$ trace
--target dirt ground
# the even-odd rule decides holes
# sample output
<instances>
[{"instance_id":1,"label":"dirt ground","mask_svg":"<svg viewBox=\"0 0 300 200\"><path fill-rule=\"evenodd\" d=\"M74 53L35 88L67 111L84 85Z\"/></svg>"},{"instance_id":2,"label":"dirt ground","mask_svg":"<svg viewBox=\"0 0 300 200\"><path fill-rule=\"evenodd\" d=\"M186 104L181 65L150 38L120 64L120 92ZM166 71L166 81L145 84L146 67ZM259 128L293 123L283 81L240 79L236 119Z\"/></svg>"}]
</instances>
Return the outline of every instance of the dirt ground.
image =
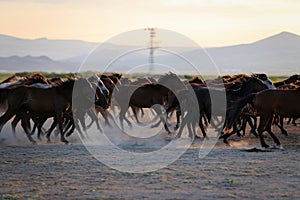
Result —
<instances>
[{"instance_id":1,"label":"dirt ground","mask_svg":"<svg viewBox=\"0 0 300 200\"><path fill-rule=\"evenodd\" d=\"M259 199L300 199L300 125L296 126L288 126L289 137L284 137L275 127L275 132L282 142L284 149L274 149L264 152L248 152L243 150L260 146L258 139L253 136L248 135L243 139L234 136L230 139L232 146L226 146L220 140L211 152L203 159L198 158L199 147L202 141L196 141L188 151L176 161L167 167L153 172L136 174L126 173L109 168L94 158L79 140L74 139L71 145L66 145L56 142L51 144L43 143L32 145L27 142L19 143L13 142L9 139L2 139L0 143L0 199L135 199ZM4 138L10 134L7 127L1 134L0 138ZM269 136L267 142L272 144Z\"/></svg>"}]
</instances>

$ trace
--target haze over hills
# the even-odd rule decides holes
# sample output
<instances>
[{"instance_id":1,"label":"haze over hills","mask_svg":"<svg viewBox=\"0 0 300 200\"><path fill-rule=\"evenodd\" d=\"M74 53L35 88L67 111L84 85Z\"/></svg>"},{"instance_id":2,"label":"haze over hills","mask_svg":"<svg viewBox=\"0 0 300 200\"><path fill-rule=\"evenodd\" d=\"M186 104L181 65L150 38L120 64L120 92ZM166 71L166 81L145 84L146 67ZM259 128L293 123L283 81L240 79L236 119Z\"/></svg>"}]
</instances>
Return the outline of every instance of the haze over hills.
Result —
<instances>
[{"instance_id":1,"label":"haze over hills","mask_svg":"<svg viewBox=\"0 0 300 200\"><path fill-rule=\"evenodd\" d=\"M18 38L6 35L0 35L0 57L18 56L22 57L23 56L30 55L35 57L37 56L41 56L45 55L52 59L56 60L60 60L69 58L73 56L85 55L92 49L97 45L97 43L87 42L79 40L50 40L46 38L41 38L30 40L32 39L26 39Z\"/></svg>"},{"instance_id":2,"label":"haze over hills","mask_svg":"<svg viewBox=\"0 0 300 200\"><path fill-rule=\"evenodd\" d=\"M205 51L185 48L173 50L186 58L201 69L201 73L207 74L211 73L211 68L215 63L222 73L241 73L262 72L270 74L292 74L300 72L300 36L289 32L282 32L253 43L222 47L206 48ZM93 49L99 44L88 42L77 40L51 40L44 38L31 40L27 39L22 39L5 35L0 35L0 71L52 71L63 72L76 71L85 57ZM95 55L90 57L87 64L85 70L93 70L102 71L109 61L127 51L131 50L136 47L105 44L106 46ZM122 58L116 64L118 66L112 69L124 72L135 66L144 64L148 62L148 51L132 53ZM175 67L180 73L194 73L180 57L164 53L160 53L156 49L155 56L156 62ZM206 52L211 56L207 56Z\"/></svg>"},{"instance_id":3,"label":"haze over hills","mask_svg":"<svg viewBox=\"0 0 300 200\"><path fill-rule=\"evenodd\" d=\"M287 32L282 32L275 35L258 41L253 43L230 46L218 48L212 48L206 49L213 58L217 65L225 71L238 70L248 72L265 72L271 74L283 74L300 73L300 36L298 35Z\"/></svg>"}]
</instances>

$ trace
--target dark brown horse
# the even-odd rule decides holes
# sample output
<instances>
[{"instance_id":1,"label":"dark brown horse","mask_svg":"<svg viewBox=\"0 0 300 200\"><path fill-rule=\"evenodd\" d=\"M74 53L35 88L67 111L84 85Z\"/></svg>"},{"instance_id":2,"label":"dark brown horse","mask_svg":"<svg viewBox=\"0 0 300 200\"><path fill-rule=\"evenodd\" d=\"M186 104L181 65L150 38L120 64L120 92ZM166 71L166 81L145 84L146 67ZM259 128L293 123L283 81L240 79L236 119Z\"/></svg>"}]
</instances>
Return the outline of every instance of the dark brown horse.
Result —
<instances>
[{"instance_id":1,"label":"dark brown horse","mask_svg":"<svg viewBox=\"0 0 300 200\"><path fill-rule=\"evenodd\" d=\"M267 131L273 139L276 144L280 146L280 141L274 134L271 129L271 126L275 115L278 115L286 117L300 117L300 108L299 104L300 98L300 90L280 90L268 89L255 94L251 94L243 98L235 103L232 108L229 115L228 127L231 127L241 109L248 103L252 104L256 110L257 115L260 116L260 122L258 128L258 132L262 147L270 147L266 143L262 134L264 130Z\"/></svg>"},{"instance_id":2,"label":"dark brown horse","mask_svg":"<svg viewBox=\"0 0 300 200\"><path fill-rule=\"evenodd\" d=\"M22 86L17 88L11 89L4 89L0 90L1 101L7 100L8 108L4 115L0 117L0 132L5 123L18 113L21 112L25 113L28 112L35 116L46 117L54 117L59 125L59 129L61 134L61 141L67 143L69 142L64 138L63 129L63 123L64 113L72 104L72 98L80 99L77 102L90 102L90 103L94 102L94 93L93 89L90 84L86 79L78 78L76 81L76 85L77 89L73 90L75 80L69 80L58 86L46 89L39 88L33 87ZM35 143L31 136L30 132L27 127L26 131L25 129L28 138L31 142ZM29 123L28 115L24 115L24 123Z\"/></svg>"},{"instance_id":3,"label":"dark brown horse","mask_svg":"<svg viewBox=\"0 0 300 200\"><path fill-rule=\"evenodd\" d=\"M122 127L124 118L131 127L131 122L124 116L127 111L129 106L140 108L153 108L162 121L167 132L170 132L165 122L163 115L161 106L164 106L165 100L168 95L171 91L174 92L178 91L182 89L187 89L184 85L180 80L177 75L172 73L168 73L160 78L158 81L158 84L147 84L140 86L127 85L123 85L119 86L119 92L115 96L116 101L120 107L120 112L119 116ZM135 109L132 110L135 112Z\"/></svg>"},{"instance_id":4,"label":"dark brown horse","mask_svg":"<svg viewBox=\"0 0 300 200\"><path fill-rule=\"evenodd\" d=\"M187 126L188 128L190 138L198 137L195 130L195 126L198 124L201 130L204 138L206 137L206 133L203 121L210 122L211 118L211 100L208 88L193 88L193 90L184 90L180 91L174 99L171 105L167 110L167 113L175 107L180 107L180 113L183 113L182 123L176 137L180 138L184 127Z\"/></svg>"},{"instance_id":5,"label":"dark brown horse","mask_svg":"<svg viewBox=\"0 0 300 200\"><path fill-rule=\"evenodd\" d=\"M192 86L197 97L199 101L199 106L202 110L206 109L207 111L210 110L210 115L214 117L221 116L224 118L227 111L227 108L231 106L232 101L236 100L249 94L255 92L261 91L268 88L262 81L255 77L249 77L247 81L243 82L238 90L226 90L219 88L194 87L194 85L190 85ZM222 126L225 120L225 118L217 124L215 124L214 120L211 120L212 127L216 129L223 129L218 126ZM177 115L177 123L175 128L178 129L180 121L178 120L180 119ZM206 108L202 106L207 105L213 105L213 109L211 108ZM201 128L203 135L206 135L205 131ZM231 134L231 135L237 131L235 129ZM167 111L171 111L170 107ZM204 104L200 103L204 101ZM180 115L180 112L177 113Z\"/></svg>"}]
</instances>

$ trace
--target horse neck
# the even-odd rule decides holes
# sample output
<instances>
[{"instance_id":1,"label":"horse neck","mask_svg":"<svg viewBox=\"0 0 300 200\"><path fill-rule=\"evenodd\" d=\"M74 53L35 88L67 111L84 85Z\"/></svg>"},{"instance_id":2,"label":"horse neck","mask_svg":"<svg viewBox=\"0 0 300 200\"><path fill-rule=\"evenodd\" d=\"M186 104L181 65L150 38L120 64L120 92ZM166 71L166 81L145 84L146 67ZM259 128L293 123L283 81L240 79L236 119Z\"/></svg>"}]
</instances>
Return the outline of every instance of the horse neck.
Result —
<instances>
[{"instance_id":1,"label":"horse neck","mask_svg":"<svg viewBox=\"0 0 300 200\"><path fill-rule=\"evenodd\" d=\"M242 97L247 95L251 93L256 93L261 91L265 89L269 89L264 85L261 85L261 88L258 89L255 85L257 83L251 82L245 82L242 86L239 92L239 96L241 96Z\"/></svg>"},{"instance_id":2,"label":"horse neck","mask_svg":"<svg viewBox=\"0 0 300 200\"><path fill-rule=\"evenodd\" d=\"M69 101L72 99L73 88L74 86L74 82L68 81L70 82L65 82L60 85L56 86L50 89L56 90L60 93L59 94L63 96Z\"/></svg>"},{"instance_id":3,"label":"horse neck","mask_svg":"<svg viewBox=\"0 0 300 200\"><path fill-rule=\"evenodd\" d=\"M175 92L179 91L183 89L187 89L187 87L183 84L178 77L174 78L170 78L164 77L165 78L161 78L158 82L158 84L163 85L163 86L171 88L173 92Z\"/></svg>"},{"instance_id":4,"label":"horse neck","mask_svg":"<svg viewBox=\"0 0 300 200\"><path fill-rule=\"evenodd\" d=\"M170 90L170 89L162 85L157 84L156 86L158 89L159 93L163 96L167 96Z\"/></svg>"}]
</instances>

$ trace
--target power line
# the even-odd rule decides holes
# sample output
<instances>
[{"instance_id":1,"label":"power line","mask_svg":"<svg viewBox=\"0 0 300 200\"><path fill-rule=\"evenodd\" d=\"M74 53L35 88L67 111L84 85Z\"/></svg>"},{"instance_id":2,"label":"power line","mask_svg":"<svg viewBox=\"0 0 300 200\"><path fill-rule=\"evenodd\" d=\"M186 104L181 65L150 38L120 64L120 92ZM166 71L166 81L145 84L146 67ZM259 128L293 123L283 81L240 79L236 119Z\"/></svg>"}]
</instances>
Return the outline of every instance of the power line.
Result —
<instances>
[{"instance_id":1,"label":"power line","mask_svg":"<svg viewBox=\"0 0 300 200\"><path fill-rule=\"evenodd\" d=\"M149 31L150 35L149 50L149 57L148 61L150 65L149 71L151 71L149 72L153 71L154 57L154 50L155 48L154 43L154 39L156 36L156 28L151 27L151 28L149 27L144 29L148 31Z\"/></svg>"}]
</instances>

